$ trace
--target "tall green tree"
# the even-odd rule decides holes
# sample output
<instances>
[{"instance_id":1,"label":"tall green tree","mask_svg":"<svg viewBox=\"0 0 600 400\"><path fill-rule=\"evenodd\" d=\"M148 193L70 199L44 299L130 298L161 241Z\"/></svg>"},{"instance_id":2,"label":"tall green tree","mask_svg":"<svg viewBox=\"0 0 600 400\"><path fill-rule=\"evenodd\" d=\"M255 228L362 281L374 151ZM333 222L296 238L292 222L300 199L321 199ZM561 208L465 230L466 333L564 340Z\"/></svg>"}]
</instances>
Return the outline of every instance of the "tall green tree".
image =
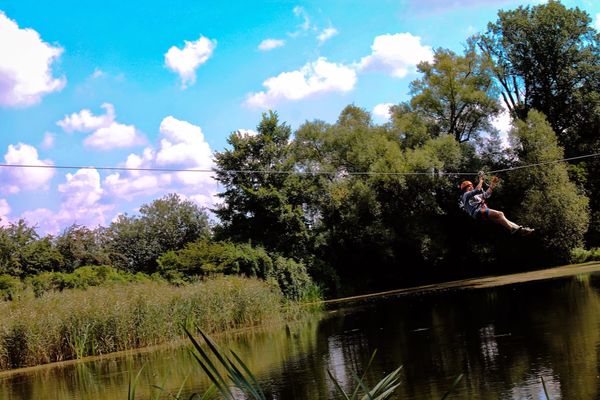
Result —
<instances>
[{"instance_id":1,"label":"tall green tree","mask_svg":"<svg viewBox=\"0 0 600 400\"><path fill-rule=\"evenodd\" d=\"M295 172L293 159L290 155L290 142L291 130L288 125L280 123L277 114L271 111L263 114L255 136L233 132L227 140L231 148L215 154L216 170L216 178L225 190L218 195L224 202L214 210L220 221L220 225L216 229L216 237L230 239L240 243L249 242L263 246L267 249L299 258L306 254L309 239L307 223L303 209L305 202L304 180L301 175L290 173Z\"/></svg>"},{"instance_id":2,"label":"tall green tree","mask_svg":"<svg viewBox=\"0 0 600 400\"><path fill-rule=\"evenodd\" d=\"M467 141L476 136L479 132L490 128L490 118L498 114L500 108L497 100L498 96L489 67L489 61L477 54L473 47L465 51L464 55L460 56L449 50L439 48L435 52L433 62L423 62L418 65L418 70L423 76L411 83L411 90L412 98L410 104L414 111L431 123L437 128L437 134L448 134L452 136L459 142Z\"/></svg>"},{"instance_id":3,"label":"tall green tree","mask_svg":"<svg viewBox=\"0 0 600 400\"><path fill-rule=\"evenodd\" d=\"M536 228L545 252L551 254L553 262L563 262L568 260L572 249L581 245L589 223L588 198L580 192L576 185L569 180L568 169L564 163L552 162L563 158L564 149L558 144L556 135L544 115L536 111L531 111L526 121L518 121L515 128L511 133L511 139L519 157L520 162L524 164L544 164L539 167L523 169L512 172L513 191L522 195L522 204L514 214L522 223Z\"/></svg>"},{"instance_id":4,"label":"tall green tree","mask_svg":"<svg viewBox=\"0 0 600 400\"><path fill-rule=\"evenodd\" d=\"M63 258L65 264L64 269L70 272L82 266L89 265L110 265L111 261L102 245L102 235L105 230L104 228L98 228L93 230L81 225L73 224L65 229L54 241L56 248Z\"/></svg>"},{"instance_id":5,"label":"tall green tree","mask_svg":"<svg viewBox=\"0 0 600 400\"><path fill-rule=\"evenodd\" d=\"M6 226L0 228L0 274L6 274L14 276L23 277L46 271L59 271L63 268L64 262L63 258L56 248L53 243L52 237L48 236L40 238L34 227L27 224L25 220L21 219L14 223L10 223Z\"/></svg>"},{"instance_id":6,"label":"tall green tree","mask_svg":"<svg viewBox=\"0 0 600 400\"><path fill-rule=\"evenodd\" d=\"M592 26L592 19L586 12L576 8L568 9L558 1L550 0L545 4L523 7L507 11L500 11L496 22L488 24L487 32L475 39L479 46L494 63L493 71L499 84L505 105L515 118L525 120L530 110L535 109L545 114L569 156L580 150L582 142L597 141L600 128L600 36Z\"/></svg>"}]
</instances>

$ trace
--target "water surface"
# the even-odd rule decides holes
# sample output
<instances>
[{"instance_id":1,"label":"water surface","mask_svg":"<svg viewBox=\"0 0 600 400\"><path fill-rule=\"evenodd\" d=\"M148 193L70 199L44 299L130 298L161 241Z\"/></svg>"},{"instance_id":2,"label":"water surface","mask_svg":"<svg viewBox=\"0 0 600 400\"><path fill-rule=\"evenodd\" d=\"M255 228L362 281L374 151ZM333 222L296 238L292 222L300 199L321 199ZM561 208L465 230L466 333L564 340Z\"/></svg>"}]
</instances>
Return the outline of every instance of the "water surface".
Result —
<instances>
[{"instance_id":1,"label":"water surface","mask_svg":"<svg viewBox=\"0 0 600 400\"><path fill-rule=\"evenodd\" d=\"M286 400L338 399L328 369L346 389L353 386L352 370L361 373L372 352L378 351L366 379L373 383L402 364L402 385L394 398L417 400L441 398L456 376L463 373L465 377L449 399L545 399L540 378L545 379L552 399L594 399L600 397L598 352L600 341L600 274L586 274L547 280L468 290L457 288L441 291L388 296L338 305L299 323L219 338L221 346L235 349L256 375L271 398ZM129 375L143 367L138 388L139 399L149 398L157 392L150 385L157 385L175 393L183 383L185 394L204 390L209 385L185 346L111 358L0 376L0 399L126 399Z\"/></svg>"}]
</instances>

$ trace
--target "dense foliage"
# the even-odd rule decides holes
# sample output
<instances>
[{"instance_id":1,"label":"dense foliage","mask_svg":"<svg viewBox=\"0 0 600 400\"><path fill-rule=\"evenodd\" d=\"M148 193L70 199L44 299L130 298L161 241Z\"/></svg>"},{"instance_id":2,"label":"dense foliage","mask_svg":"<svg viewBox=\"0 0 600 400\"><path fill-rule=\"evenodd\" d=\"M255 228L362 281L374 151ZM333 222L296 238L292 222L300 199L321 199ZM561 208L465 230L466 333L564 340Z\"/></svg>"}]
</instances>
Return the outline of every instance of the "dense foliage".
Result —
<instances>
[{"instance_id":1,"label":"dense foliage","mask_svg":"<svg viewBox=\"0 0 600 400\"><path fill-rule=\"evenodd\" d=\"M368 111L351 104L342 110L336 122L308 121L294 131L272 111L263 114L255 136L234 131L228 138L229 148L215 154L215 175L222 189L213 227L206 211L172 193L140 208L139 216L122 215L108 227L91 229L74 224L57 237L41 237L23 220L0 228L0 289L9 298L15 279L47 273L71 273L84 265L104 265L122 272L154 274L181 283L215 274L241 274L274 281L288 298L299 299L316 281L332 295L474 275L537 268L582 259L583 249L600 246L600 157L555 163L562 158L600 152L600 36L591 24L591 17L577 8L569 9L555 0L543 4L502 11L483 34L468 39L464 54L437 48L432 61L418 64L419 77L411 85L410 100L392 107L390 122L375 125ZM461 171L512 169L500 174L501 182L488 202L491 208L502 210L510 220L536 228L536 234L528 238L510 234L500 226L473 221L457 207L459 181L466 178ZM507 149L491 122L505 107L511 115L513 125Z\"/></svg>"}]
</instances>

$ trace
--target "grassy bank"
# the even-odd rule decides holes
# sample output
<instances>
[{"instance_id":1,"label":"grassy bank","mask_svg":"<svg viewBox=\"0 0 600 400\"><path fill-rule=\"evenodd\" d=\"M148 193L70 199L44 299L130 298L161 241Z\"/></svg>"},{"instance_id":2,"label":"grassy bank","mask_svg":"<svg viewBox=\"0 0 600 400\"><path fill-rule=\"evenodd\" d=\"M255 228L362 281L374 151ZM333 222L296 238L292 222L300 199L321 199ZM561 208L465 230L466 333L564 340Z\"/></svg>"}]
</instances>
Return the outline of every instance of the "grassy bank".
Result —
<instances>
[{"instance_id":1,"label":"grassy bank","mask_svg":"<svg viewBox=\"0 0 600 400\"><path fill-rule=\"evenodd\" d=\"M190 329L196 325L211 333L238 328L282 321L284 317L281 305L284 301L280 293L262 281L255 279L235 277L221 277L182 287L176 287L166 283L152 282L133 283L106 287L94 287L87 290L71 290L47 293L40 297L26 296L16 301L0 302L0 370L10 369L160 344L182 337L182 324Z\"/></svg>"}]
</instances>

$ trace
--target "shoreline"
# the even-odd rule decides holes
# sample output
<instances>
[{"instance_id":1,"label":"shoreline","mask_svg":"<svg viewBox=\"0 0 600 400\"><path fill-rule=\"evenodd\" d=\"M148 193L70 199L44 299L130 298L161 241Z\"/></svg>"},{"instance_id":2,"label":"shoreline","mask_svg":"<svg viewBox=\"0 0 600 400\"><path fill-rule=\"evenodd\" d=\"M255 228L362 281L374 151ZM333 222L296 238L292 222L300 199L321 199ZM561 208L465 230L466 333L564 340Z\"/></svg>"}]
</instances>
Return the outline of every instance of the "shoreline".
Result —
<instances>
[{"instance_id":1,"label":"shoreline","mask_svg":"<svg viewBox=\"0 0 600 400\"><path fill-rule=\"evenodd\" d=\"M390 296L398 296L419 293L430 293L440 291L455 289L477 289L495 287L508 285L570 276L589 273L600 272L600 262L594 261L580 264L573 264L539 270L505 275L491 276L465 279L446 282L385 291L336 299L324 300L320 302L308 303L303 304L302 306L320 305L333 305L346 303L374 298Z\"/></svg>"}]
</instances>

